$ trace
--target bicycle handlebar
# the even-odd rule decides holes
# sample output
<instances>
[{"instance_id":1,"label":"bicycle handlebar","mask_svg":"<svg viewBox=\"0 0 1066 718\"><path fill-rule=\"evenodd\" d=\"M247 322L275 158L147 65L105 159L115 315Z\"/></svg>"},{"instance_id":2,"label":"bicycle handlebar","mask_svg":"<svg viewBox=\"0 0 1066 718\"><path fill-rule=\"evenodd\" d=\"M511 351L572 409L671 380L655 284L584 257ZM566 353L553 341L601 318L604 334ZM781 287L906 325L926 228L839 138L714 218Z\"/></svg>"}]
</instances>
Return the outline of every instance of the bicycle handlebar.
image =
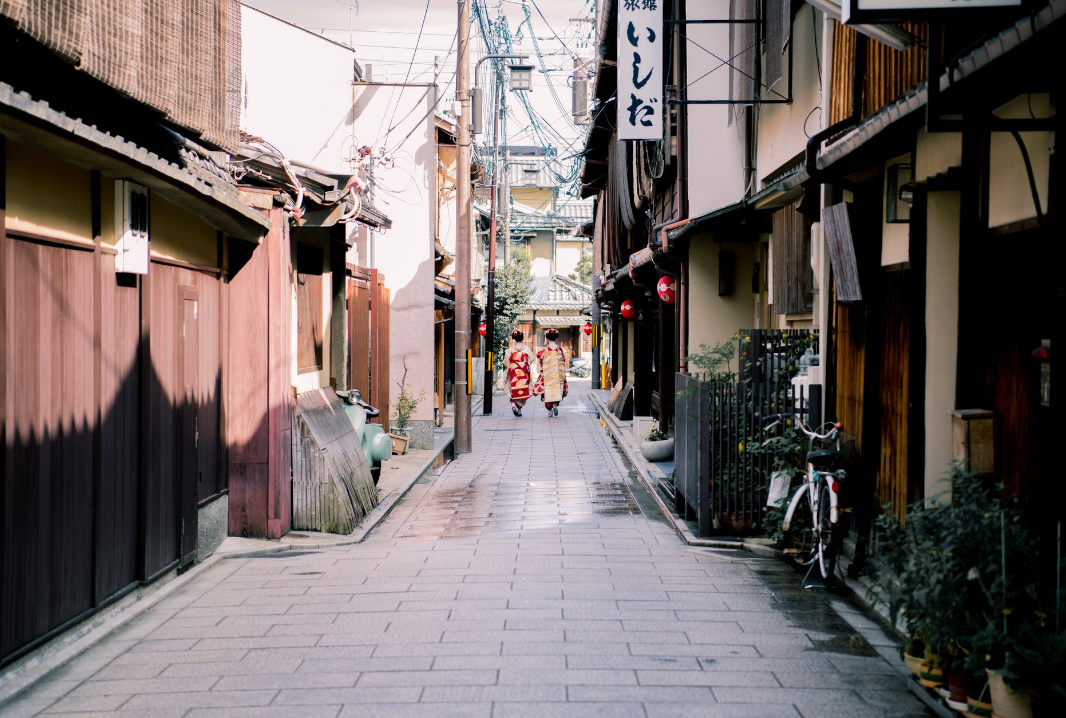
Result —
<instances>
[{"instance_id":1,"label":"bicycle handlebar","mask_svg":"<svg viewBox=\"0 0 1066 718\"><path fill-rule=\"evenodd\" d=\"M806 426L798 413L791 414L781 414L765 415L762 420L775 419L772 423L763 428L770 429L783 419L794 419L798 427L804 434L813 439L825 440L835 438L840 429L844 426L839 422L834 423L830 431L824 434L820 434L810 429Z\"/></svg>"}]
</instances>

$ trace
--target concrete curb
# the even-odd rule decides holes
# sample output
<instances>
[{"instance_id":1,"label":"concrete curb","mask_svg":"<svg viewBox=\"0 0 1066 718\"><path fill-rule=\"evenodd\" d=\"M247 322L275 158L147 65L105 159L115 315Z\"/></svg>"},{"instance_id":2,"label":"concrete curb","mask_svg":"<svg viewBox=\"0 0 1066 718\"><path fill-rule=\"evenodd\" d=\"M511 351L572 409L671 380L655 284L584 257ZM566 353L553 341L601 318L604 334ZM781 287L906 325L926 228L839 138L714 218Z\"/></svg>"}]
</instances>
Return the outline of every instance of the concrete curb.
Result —
<instances>
[{"instance_id":1,"label":"concrete curb","mask_svg":"<svg viewBox=\"0 0 1066 718\"><path fill-rule=\"evenodd\" d=\"M669 520L680 537L686 544L700 547L738 549L745 550L755 555L775 558L779 556L779 552L776 548L750 540L724 538L720 539L710 539L697 537L683 520L675 514L662 498L656 485L657 481L650 473L647 463L641 454L638 447L634 446L618 419L608 410L602 398L593 394L590 398L604 426L617 443L634 469L646 485L665 517Z\"/></svg>"}]
</instances>

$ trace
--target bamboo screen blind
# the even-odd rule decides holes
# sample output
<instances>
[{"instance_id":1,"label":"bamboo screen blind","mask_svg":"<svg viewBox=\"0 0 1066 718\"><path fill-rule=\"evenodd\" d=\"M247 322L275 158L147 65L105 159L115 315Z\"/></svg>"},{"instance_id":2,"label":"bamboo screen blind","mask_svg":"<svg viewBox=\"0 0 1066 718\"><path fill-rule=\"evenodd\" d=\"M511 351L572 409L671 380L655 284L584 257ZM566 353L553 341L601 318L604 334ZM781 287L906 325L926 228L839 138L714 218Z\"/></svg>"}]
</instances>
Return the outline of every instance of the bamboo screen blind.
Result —
<instances>
[{"instance_id":1,"label":"bamboo screen blind","mask_svg":"<svg viewBox=\"0 0 1066 718\"><path fill-rule=\"evenodd\" d=\"M228 150L237 147L241 88L241 14L238 0L0 0L0 21L7 20L82 71L135 100L161 111L174 123L201 133L204 138Z\"/></svg>"},{"instance_id":2,"label":"bamboo screen blind","mask_svg":"<svg viewBox=\"0 0 1066 718\"><path fill-rule=\"evenodd\" d=\"M899 97L925 78L927 29L925 23L906 23L901 26L920 39L918 44L903 53L873 40L866 42L866 79L864 84L863 117L867 116ZM836 123L851 114L852 78L856 32L852 29L834 21L833 50L833 60L831 78L831 102L830 123Z\"/></svg>"},{"instance_id":3,"label":"bamboo screen blind","mask_svg":"<svg viewBox=\"0 0 1066 718\"><path fill-rule=\"evenodd\" d=\"M811 221L797 210L798 201L780 209L773 214L771 244L773 256L773 314L803 313L811 309L810 231Z\"/></svg>"}]
</instances>

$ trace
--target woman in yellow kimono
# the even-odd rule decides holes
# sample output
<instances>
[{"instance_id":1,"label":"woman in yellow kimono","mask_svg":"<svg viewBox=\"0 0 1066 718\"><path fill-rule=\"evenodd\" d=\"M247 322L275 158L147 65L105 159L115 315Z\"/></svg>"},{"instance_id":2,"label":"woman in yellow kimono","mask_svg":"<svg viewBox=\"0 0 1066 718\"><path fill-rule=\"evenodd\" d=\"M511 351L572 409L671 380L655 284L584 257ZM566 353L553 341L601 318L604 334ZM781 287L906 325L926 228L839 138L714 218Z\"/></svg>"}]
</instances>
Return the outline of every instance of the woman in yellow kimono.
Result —
<instances>
[{"instance_id":1,"label":"woman in yellow kimono","mask_svg":"<svg viewBox=\"0 0 1066 718\"><path fill-rule=\"evenodd\" d=\"M512 412L517 418L522 416L522 408L530 397L531 365L533 358L531 350L523 343L524 335L522 331L516 329L512 334L513 344L508 348L504 362L508 376Z\"/></svg>"},{"instance_id":2,"label":"woman in yellow kimono","mask_svg":"<svg viewBox=\"0 0 1066 718\"><path fill-rule=\"evenodd\" d=\"M534 393L540 395L548 412L549 416L558 416L558 405L568 393L568 389L566 377L566 356L563 348L556 343L559 335L556 329L548 329L545 334L547 345L537 353L540 374L535 385Z\"/></svg>"}]
</instances>

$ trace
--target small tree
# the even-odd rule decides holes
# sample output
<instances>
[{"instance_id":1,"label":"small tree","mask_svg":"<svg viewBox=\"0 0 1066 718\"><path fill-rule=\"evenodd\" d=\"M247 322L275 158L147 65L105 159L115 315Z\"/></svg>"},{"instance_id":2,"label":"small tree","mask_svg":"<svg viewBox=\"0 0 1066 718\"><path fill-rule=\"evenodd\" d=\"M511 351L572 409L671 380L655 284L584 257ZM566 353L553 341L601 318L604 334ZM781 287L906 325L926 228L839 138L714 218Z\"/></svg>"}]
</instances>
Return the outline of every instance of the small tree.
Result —
<instances>
[{"instance_id":1,"label":"small tree","mask_svg":"<svg viewBox=\"0 0 1066 718\"><path fill-rule=\"evenodd\" d=\"M404 432L409 424L410 419L417 407L425 397L424 389L416 398L406 387L406 379L408 371L406 364L406 356L403 360L404 372L401 381L397 383L400 391L395 404L393 416L396 428L399 432Z\"/></svg>"},{"instance_id":2,"label":"small tree","mask_svg":"<svg viewBox=\"0 0 1066 718\"><path fill-rule=\"evenodd\" d=\"M527 311L531 294L531 262L528 250L516 250L512 256L512 263L496 272L494 335L492 345L495 366L499 369L503 368L504 355L511 334L517 325L519 317Z\"/></svg>"}]
</instances>

